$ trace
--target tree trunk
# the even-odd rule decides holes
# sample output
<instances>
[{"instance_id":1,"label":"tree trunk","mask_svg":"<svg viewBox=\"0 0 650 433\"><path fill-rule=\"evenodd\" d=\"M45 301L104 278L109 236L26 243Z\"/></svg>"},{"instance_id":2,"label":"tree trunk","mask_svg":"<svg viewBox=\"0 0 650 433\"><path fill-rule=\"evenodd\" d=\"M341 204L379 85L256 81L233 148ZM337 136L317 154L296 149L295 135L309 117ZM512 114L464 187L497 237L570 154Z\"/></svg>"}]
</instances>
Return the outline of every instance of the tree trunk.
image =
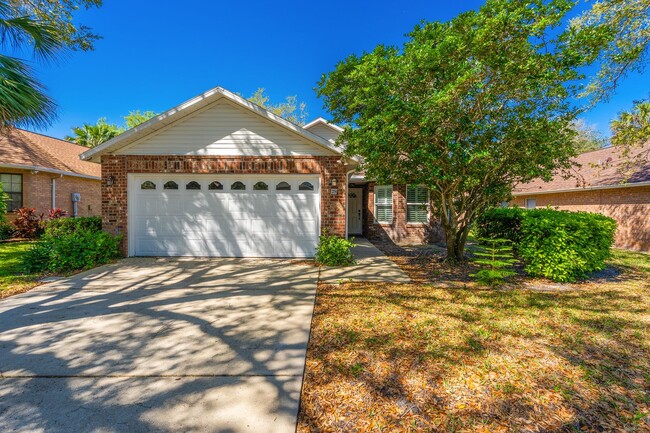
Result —
<instances>
[{"instance_id":1,"label":"tree trunk","mask_svg":"<svg viewBox=\"0 0 650 433\"><path fill-rule=\"evenodd\" d=\"M464 260L464 254L467 237L469 231L467 227L462 227L458 228L448 224L443 224L443 230L444 228L447 251L446 259L454 264Z\"/></svg>"}]
</instances>

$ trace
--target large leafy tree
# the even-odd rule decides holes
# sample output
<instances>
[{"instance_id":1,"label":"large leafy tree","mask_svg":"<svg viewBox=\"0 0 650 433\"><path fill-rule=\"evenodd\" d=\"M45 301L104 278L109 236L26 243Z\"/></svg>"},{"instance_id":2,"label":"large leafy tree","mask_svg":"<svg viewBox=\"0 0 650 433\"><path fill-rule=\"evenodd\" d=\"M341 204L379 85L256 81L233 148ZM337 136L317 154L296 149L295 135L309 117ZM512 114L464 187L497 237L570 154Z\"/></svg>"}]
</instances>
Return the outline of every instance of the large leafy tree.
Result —
<instances>
[{"instance_id":1,"label":"large leafy tree","mask_svg":"<svg viewBox=\"0 0 650 433\"><path fill-rule=\"evenodd\" d=\"M588 63L595 63L599 68L582 92L582 96L589 96L593 103L608 99L613 93L620 81L631 72L641 72L648 63L650 51L650 0L594 0L586 11L571 20L566 36L575 49L583 53L588 59Z\"/></svg>"},{"instance_id":2,"label":"large leafy tree","mask_svg":"<svg viewBox=\"0 0 650 433\"><path fill-rule=\"evenodd\" d=\"M146 111L142 112L141 110L133 110L128 115L123 117L125 124L125 129L130 129L135 127L143 123L156 116L156 113L152 111Z\"/></svg>"},{"instance_id":3,"label":"large leafy tree","mask_svg":"<svg viewBox=\"0 0 650 433\"><path fill-rule=\"evenodd\" d=\"M92 41L98 37L90 32L88 28L82 26L76 27L72 22L73 12L81 6L88 7L101 5L101 0L44 0L40 1L20 0L0 0L0 127L15 126L28 126L43 127L50 123L55 116L55 104L35 76L27 60L20 58L22 54L29 53L37 62L46 62L56 60L65 49L92 49Z\"/></svg>"},{"instance_id":4,"label":"large leafy tree","mask_svg":"<svg viewBox=\"0 0 650 433\"><path fill-rule=\"evenodd\" d=\"M583 119L578 119L572 123L571 126L575 133L573 140L574 145L577 153L582 153L600 149L608 145L607 139L598 131L594 125L587 124Z\"/></svg>"},{"instance_id":5,"label":"large leafy tree","mask_svg":"<svg viewBox=\"0 0 650 433\"><path fill-rule=\"evenodd\" d=\"M574 4L569 1L527 1L490 0L478 10L465 13L448 22L435 22L416 26L402 49L381 45L363 56L352 55L338 64L334 70L321 78L318 91L336 122L348 124L338 142L348 155L360 155L369 176L381 183L402 183L423 184L430 188L431 198L445 234L448 258L453 261L462 259L469 229L477 216L487 208L508 199L514 185L540 177L548 179L556 169L569 169L575 150L571 125L579 110L569 102L576 90L571 84L580 77L576 69L585 61L580 52L570 51L551 35Z\"/></svg>"},{"instance_id":6,"label":"large leafy tree","mask_svg":"<svg viewBox=\"0 0 650 433\"><path fill-rule=\"evenodd\" d=\"M259 88L247 99L251 102L287 120L299 125L304 125L306 122L308 114L306 108L306 103L297 101L297 95L288 96L285 98L285 102L277 103L272 103L269 96L265 94L265 88Z\"/></svg>"},{"instance_id":7,"label":"large leafy tree","mask_svg":"<svg viewBox=\"0 0 650 433\"><path fill-rule=\"evenodd\" d=\"M650 146L644 146L650 139L650 101L637 101L631 110L621 112L616 119L610 123L612 134L611 143L620 147L623 155L626 159L626 166L639 166L646 164L650 161Z\"/></svg>"}]
</instances>

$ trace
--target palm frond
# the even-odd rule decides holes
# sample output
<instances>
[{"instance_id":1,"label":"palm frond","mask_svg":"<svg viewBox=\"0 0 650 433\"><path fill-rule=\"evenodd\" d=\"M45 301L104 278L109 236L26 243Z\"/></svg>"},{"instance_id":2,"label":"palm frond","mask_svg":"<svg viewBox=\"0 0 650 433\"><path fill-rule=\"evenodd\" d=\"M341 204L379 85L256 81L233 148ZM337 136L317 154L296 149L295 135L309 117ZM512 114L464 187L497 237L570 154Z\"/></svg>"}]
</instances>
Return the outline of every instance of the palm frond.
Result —
<instances>
[{"instance_id":1,"label":"palm frond","mask_svg":"<svg viewBox=\"0 0 650 433\"><path fill-rule=\"evenodd\" d=\"M33 76L30 67L20 60L9 56L0 55L0 127L14 126L19 127L30 127L43 128L51 124L56 117L56 104L44 92L44 86Z\"/></svg>"}]
</instances>

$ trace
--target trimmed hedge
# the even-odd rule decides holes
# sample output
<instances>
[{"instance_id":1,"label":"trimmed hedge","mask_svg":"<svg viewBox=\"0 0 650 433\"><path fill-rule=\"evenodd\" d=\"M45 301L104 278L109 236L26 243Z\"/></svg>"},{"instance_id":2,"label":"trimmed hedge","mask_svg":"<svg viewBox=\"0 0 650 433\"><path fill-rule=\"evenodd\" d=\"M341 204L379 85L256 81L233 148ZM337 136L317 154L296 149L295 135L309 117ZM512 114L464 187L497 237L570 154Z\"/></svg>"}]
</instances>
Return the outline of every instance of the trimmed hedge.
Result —
<instances>
[{"instance_id":1,"label":"trimmed hedge","mask_svg":"<svg viewBox=\"0 0 650 433\"><path fill-rule=\"evenodd\" d=\"M44 234L41 238L23 257L23 264L24 270L30 273L47 271L59 273L82 269L88 269L109 262L113 259L119 257L119 245L120 237L111 235L101 230L101 219L97 217L83 217L81 218L62 218L49 221L46 225Z\"/></svg>"},{"instance_id":2,"label":"trimmed hedge","mask_svg":"<svg viewBox=\"0 0 650 433\"><path fill-rule=\"evenodd\" d=\"M596 213L560 211L549 209L526 210L518 208L490 209L480 217L476 226L478 236L486 238L503 238L511 240L518 255L525 264L525 270L530 276L545 277L558 282L568 282L585 277L592 272L603 269L605 265L605 260L609 257L617 223L611 218Z\"/></svg>"}]
</instances>

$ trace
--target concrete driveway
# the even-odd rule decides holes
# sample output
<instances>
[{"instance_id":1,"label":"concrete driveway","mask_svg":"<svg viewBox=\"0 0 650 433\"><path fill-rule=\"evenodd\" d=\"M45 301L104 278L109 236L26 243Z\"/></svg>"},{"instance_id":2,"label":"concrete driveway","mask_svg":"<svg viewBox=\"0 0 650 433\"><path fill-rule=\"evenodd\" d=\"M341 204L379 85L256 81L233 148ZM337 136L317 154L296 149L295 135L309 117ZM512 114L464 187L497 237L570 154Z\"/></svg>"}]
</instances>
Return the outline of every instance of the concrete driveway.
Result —
<instances>
[{"instance_id":1,"label":"concrete driveway","mask_svg":"<svg viewBox=\"0 0 650 433\"><path fill-rule=\"evenodd\" d=\"M0 431L8 432L294 432L318 273L318 268L271 260L220 259L128 259L0 301Z\"/></svg>"}]
</instances>

